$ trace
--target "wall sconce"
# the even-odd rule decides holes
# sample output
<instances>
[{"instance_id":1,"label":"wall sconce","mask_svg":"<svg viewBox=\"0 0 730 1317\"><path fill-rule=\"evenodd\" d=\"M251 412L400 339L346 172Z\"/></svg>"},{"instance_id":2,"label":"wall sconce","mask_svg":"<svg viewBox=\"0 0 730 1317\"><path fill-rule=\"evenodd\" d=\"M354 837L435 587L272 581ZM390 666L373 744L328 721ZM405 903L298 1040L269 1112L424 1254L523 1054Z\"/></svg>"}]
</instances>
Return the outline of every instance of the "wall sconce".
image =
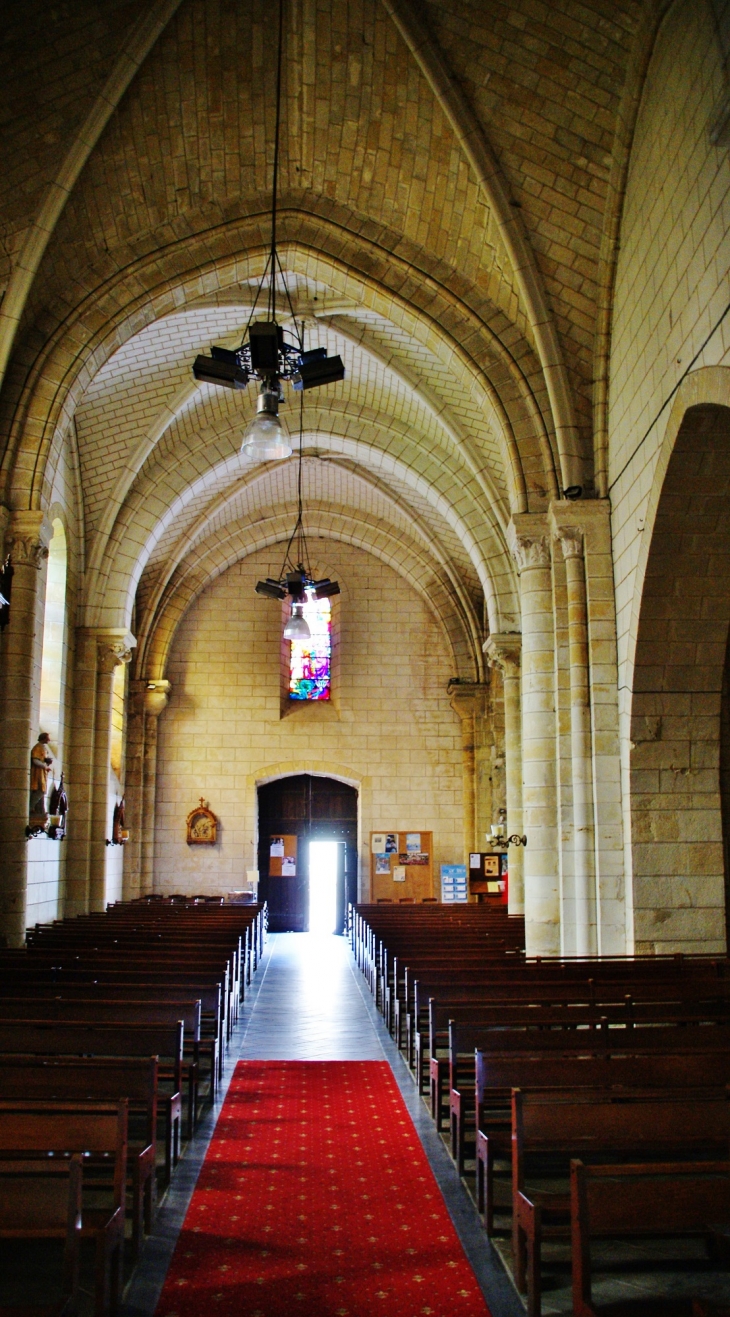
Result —
<instances>
[{"instance_id":1,"label":"wall sconce","mask_svg":"<svg viewBox=\"0 0 730 1317\"><path fill-rule=\"evenodd\" d=\"M502 808L498 812L498 822L491 825L490 830L486 835L487 843L493 847L526 846L527 839L525 835L521 836L517 834L507 835L506 810Z\"/></svg>"}]
</instances>

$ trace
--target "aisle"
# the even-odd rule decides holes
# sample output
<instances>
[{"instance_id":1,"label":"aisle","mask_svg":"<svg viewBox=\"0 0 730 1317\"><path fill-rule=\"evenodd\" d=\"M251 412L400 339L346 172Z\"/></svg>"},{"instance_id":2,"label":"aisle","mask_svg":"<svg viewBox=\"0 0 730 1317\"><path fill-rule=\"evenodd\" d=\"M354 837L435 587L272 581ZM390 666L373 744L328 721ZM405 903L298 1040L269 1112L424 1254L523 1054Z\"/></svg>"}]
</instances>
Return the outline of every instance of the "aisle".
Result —
<instances>
[{"instance_id":1,"label":"aisle","mask_svg":"<svg viewBox=\"0 0 730 1317\"><path fill-rule=\"evenodd\" d=\"M125 1302L122 1317L189 1317L225 1311L226 1283L212 1284L216 1277L235 1279L220 1268L234 1266L229 1258L212 1262L230 1219L241 1216L240 1203L246 1201L246 1236L237 1238L238 1275L247 1275L257 1250L264 1253L257 1230L271 1236L276 1246L270 1275L279 1275L279 1249L292 1258L304 1233L291 1234L291 1219L277 1207L268 1221L250 1215L253 1198L265 1185L265 1178L247 1186L240 1199L225 1200L211 1232L200 1230L203 1255L183 1244L183 1228L194 1230L187 1216L201 1194L210 1195L210 1178L231 1112L241 1111L241 1093L251 1081L244 1075L269 1076L263 1083L297 1070L275 1062L364 1062L382 1075L391 1112L386 1156L395 1156L405 1128L411 1148L408 1153L423 1167L428 1189L397 1174L414 1228L423 1225L422 1194L433 1191L443 1225L436 1233L446 1236L451 1260L466 1268L469 1308L456 1308L419 1292L433 1286L414 1280L418 1293L412 1303L398 1280L405 1317L431 1313L436 1317L472 1316L517 1317L525 1312L492 1250L442 1142L377 1011L344 937L321 938L307 934L271 934L262 961L249 989L226 1065L220 1100L230 1104L209 1114L181 1162ZM318 1147L322 1112L314 1100L290 1123L275 1111L272 1120L259 1120L258 1174L263 1178L275 1159L267 1140L315 1134L308 1147ZM383 1305L384 1317L400 1311L383 1300L364 1302L360 1308L341 1302L329 1307L318 1299L314 1309L308 1300L294 1300L280 1311L299 1311L302 1317L369 1316ZM253 1293L269 1283L262 1269L248 1284L246 1301L237 1300L236 1314L278 1317L277 1307L260 1302ZM173 1277L187 1281L185 1252L195 1256L195 1304L182 1303L186 1285L178 1285L175 1303L168 1292ZM374 1232L363 1219L345 1251L355 1269L366 1266L357 1249ZM378 1194L394 1163L377 1168L368 1153L367 1177ZM407 1264L412 1243L396 1248L387 1266L393 1278L398 1256ZM308 1175L305 1198L312 1197L319 1172L314 1163L300 1172ZM333 1262L338 1256L331 1247L326 1262L337 1285ZM322 1074L327 1067L309 1064L298 1069ZM382 1258L373 1251L369 1258L374 1275ZM321 1235L311 1246L317 1255L325 1250ZM347 1140L337 1155L347 1165ZM250 1156L248 1131L240 1155ZM258 1061L274 1063L269 1067L252 1067ZM304 1255L292 1265L307 1267ZM350 1203L346 1215L359 1219ZM164 1302L158 1299L168 1276ZM254 1122L242 1122L252 1131ZM318 1229L325 1224L320 1213Z\"/></svg>"},{"instance_id":2,"label":"aisle","mask_svg":"<svg viewBox=\"0 0 730 1317\"><path fill-rule=\"evenodd\" d=\"M443 1317L490 1317L387 1062L240 1061L194 1194L157 1309L157 1317L195 1317L215 1311L222 1317L286 1317L297 1311L319 1317L367 1317L378 1311L393 1317L430 1313Z\"/></svg>"},{"instance_id":3,"label":"aisle","mask_svg":"<svg viewBox=\"0 0 730 1317\"><path fill-rule=\"evenodd\" d=\"M272 935L269 940L269 952L255 1006L241 1041L240 1056L252 1059L326 1060L384 1060L384 1053L355 978L355 970L347 939L339 937L319 937L312 934L285 933Z\"/></svg>"}]
</instances>

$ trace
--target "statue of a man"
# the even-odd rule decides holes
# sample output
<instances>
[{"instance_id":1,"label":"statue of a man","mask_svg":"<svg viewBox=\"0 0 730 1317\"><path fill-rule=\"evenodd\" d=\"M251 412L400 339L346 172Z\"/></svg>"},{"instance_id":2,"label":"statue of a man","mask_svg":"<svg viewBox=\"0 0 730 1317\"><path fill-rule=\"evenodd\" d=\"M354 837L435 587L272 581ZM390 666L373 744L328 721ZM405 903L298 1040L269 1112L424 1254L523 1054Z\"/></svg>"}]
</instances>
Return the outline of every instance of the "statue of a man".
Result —
<instances>
[{"instance_id":1,"label":"statue of a man","mask_svg":"<svg viewBox=\"0 0 730 1317\"><path fill-rule=\"evenodd\" d=\"M45 801L49 772L53 762L49 747L50 737L49 733L41 732L36 743L31 752L30 781L30 801L29 810L30 820L46 823L47 817Z\"/></svg>"}]
</instances>

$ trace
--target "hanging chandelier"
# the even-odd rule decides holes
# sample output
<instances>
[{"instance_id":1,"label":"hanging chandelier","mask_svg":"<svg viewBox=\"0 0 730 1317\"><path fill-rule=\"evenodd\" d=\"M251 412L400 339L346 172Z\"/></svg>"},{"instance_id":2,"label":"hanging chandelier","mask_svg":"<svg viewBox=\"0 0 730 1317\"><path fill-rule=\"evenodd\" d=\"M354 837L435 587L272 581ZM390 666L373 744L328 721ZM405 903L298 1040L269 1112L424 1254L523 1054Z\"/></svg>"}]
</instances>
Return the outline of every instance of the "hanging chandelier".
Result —
<instances>
[{"instance_id":1,"label":"hanging chandelier","mask_svg":"<svg viewBox=\"0 0 730 1317\"><path fill-rule=\"evenodd\" d=\"M266 264L254 301L241 346L234 350L212 345L210 357L198 355L193 364L193 375L197 381L242 391L253 381L259 384L256 413L244 431L241 452L256 461L279 460L290 456L292 451L287 430L278 413L280 404L284 402L284 380L300 392L344 379L345 367L339 355L329 357L326 348L319 347L304 351L302 328L298 328L284 272L277 252L277 203L280 135L281 87L284 0L279 0L275 133L271 213L271 242ZM276 285L279 275L283 284L284 296L294 327L296 341L287 340L277 319ZM254 320L259 302L266 303L266 319Z\"/></svg>"},{"instance_id":2,"label":"hanging chandelier","mask_svg":"<svg viewBox=\"0 0 730 1317\"><path fill-rule=\"evenodd\" d=\"M258 582L255 588L257 594L282 601L288 597L291 601L291 613L284 629L284 638L291 640L307 640L311 634L304 612L304 607L307 601L329 598L340 594L339 583L328 578L315 580L312 573L303 520L302 475L303 449L303 396L300 400L298 470L298 510L295 525L286 547L281 570L278 578L268 577Z\"/></svg>"}]
</instances>

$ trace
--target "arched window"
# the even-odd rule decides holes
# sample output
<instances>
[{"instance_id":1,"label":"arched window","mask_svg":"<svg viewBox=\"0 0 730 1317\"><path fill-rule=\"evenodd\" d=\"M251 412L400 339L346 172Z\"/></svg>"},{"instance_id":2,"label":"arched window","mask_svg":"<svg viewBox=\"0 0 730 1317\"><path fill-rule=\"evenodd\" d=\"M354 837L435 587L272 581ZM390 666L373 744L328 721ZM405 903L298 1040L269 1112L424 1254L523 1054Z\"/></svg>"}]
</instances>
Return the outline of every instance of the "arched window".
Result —
<instances>
[{"instance_id":1,"label":"arched window","mask_svg":"<svg viewBox=\"0 0 730 1317\"><path fill-rule=\"evenodd\" d=\"M331 628L331 607L329 599L316 600L307 596L302 612L310 631L310 638L290 641L289 678L289 698L293 700L329 700L331 691L331 663L332 651Z\"/></svg>"}]
</instances>

